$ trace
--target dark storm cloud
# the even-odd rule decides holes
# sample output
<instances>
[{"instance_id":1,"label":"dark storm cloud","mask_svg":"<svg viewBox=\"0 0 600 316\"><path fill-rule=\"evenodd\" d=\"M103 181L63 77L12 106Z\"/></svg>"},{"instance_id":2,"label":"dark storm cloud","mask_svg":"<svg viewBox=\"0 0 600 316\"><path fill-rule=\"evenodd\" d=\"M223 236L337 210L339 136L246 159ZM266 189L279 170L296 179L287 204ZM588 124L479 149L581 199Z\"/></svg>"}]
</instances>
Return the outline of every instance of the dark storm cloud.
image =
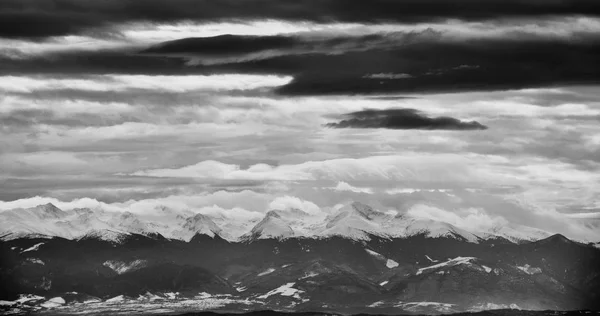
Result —
<instances>
[{"instance_id":1,"label":"dark storm cloud","mask_svg":"<svg viewBox=\"0 0 600 316\"><path fill-rule=\"evenodd\" d=\"M387 47L396 47L419 41L437 39L441 38L441 32L430 30L419 32L399 32L383 34L372 34L360 36L344 36L326 37L322 36L316 37L305 34L301 35L283 35L261 36L237 35L224 35L211 37L193 38L186 38L162 43L139 52L144 55L171 56L185 56L189 57L200 56L206 58L211 63L220 63L218 60L233 57L241 60L258 59L280 55L316 53L329 54L336 54L351 51L363 51L376 47L380 48Z\"/></svg>"},{"instance_id":2,"label":"dark storm cloud","mask_svg":"<svg viewBox=\"0 0 600 316\"><path fill-rule=\"evenodd\" d=\"M4 75L25 74L45 74L62 75L75 74L79 75L98 74L128 74L171 75L202 72L202 69L187 67L184 60L172 58L139 55L136 51L129 49L120 49L118 50L76 51L68 51L36 56L25 58L16 58L0 55L0 73Z\"/></svg>"},{"instance_id":3,"label":"dark storm cloud","mask_svg":"<svg viewBox=\"0 0 600 316\"><path fill-rule=\"evenodd\" d=\"M517 36L494 39L473 39L467 40L447 39L428 29L421 33L412 32L352 37L331 37L319 39L281 36L260 38L243 36L232 36L202 39L191 39L155 47L152 54L127 51L66 52L20 59L0 57L0 73L7 74L163 74L211 74L226 73L291 75L295 80L275 90L281 95L374 94L481 91L513 89L559 85L594 84L600 82L600 43L597 36L586 34L584 40L569 40L539 36L534 38ZM204 65L202 56L193 64L188 57L173 57L184 55L206 56L213 54ZM258 57L248 58L248 53L260 53ZM219 60L218 54L228 58Z\"/></svg>"},{"instance_id":4,"label":"dark storm cloud","mask_svg":"<svg viewBox=\"0 0 600 316\"><path fill-rule=\"evenodd\" d=\"M483 130L488 128L478 122L472 121L468 122L449 117L429 117L417 110L413 109L394 109L378 110L370 109L351 113L345 115L347 118L335 123L329 123L325 125L326 127L337 128L372 128L395 129L412 129L435 130Z\"/></svg>"},{"instance_id":5,"label":"dark storm cloud","mask_svg":"<svg viewBox=\"0 0 600 316\"><path fill-rule=\"evenodd\" d=\"M160 54L189 54L194 55L194 54L219 56L228 55L235 55L245 53L249 53L267 50L282 49L290 49L299 46L300 42L297 38L286 36L250 36L228 35L198 38L188 38L165 42L153 47L146 49L141 53Z\"/></svg>"},{"instance_id":6,"label":"dark storm cloud","mask_svg":"<svg viewBox=\"0 0 600 316\"><path fill-rule=\"evenodd\" d=\"M389 21L415 23L452 19L477 20L513 17L527 17L549 15L600 15L600 2L593 0L548 1L532 0L405 0L401 1L379 0L188 0L105 0L101 1L61 0L2 0L0 4L0 36L11 38L40 38L81 33L100 28L111 28L115 23L142 22L173 23L180 21L212 21L258 19L276 19L302 21L329 22L334 21L371 23L382 21Z\"/></svg>"}]
</instances>

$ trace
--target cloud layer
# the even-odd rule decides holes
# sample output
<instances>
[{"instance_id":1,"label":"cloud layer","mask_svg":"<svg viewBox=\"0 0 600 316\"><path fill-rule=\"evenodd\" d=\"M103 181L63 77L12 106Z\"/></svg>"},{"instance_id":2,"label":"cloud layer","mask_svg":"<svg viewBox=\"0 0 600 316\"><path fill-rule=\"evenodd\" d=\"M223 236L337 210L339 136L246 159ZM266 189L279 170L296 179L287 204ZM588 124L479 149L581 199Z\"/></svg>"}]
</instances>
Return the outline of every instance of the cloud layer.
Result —
<instances>
[{"instance_id":1,"label":"cloud layer","mask_svg":"<svg viewBox=\"0 0 600 316\"><path fill-rule=\"evenodd\" d=\"M579 37L557 38L550 33L546 35L532 35L508 34L494 38L459 39L431 29L417 32L402 32L353 36L330 35L317 38L305 35L253 36L231 35L203 38L189 38L161 44L145 50L134 48L55 52L49 55L21 57L0 54L0 72L17 76L34 74L73 75L77 74L100 75L116 74L129 75L161 75L256 74L292 76L294 80L274 90L281 95L312 95L447 92L499 90L561 85L594 84L600 80L600 48L597 34L583 34Z\"/></svg>"},{"instance_id":2,"label":"cloud layer","mask_svg":"<svg viewBox=\"0 0 600 316\"><path fill-rule=\"evenodd\" d=\"M213 1L205 0L200 1L182 0L171 1L163 0L149 0L142 3L134 0L112 0L97 2L66 0L38 1L5 0L0 5L0 36L16 38L20 37L39 38L104 31L110 34L115 23L147 22L151 23L189 20L200 21L223 21L239 19L276 19L306 21L319 21L372 22L390 21L416 23L448 19L477 20L554 15L600 15L600 7L595 0L547 1L524 0L488 0L484 1L468 0L445 1L439 0L416 1L395 1L375 0L368 3L358 0L254 0L246 1L242 4L234 0Z\"/></svg>"}]
</instances>

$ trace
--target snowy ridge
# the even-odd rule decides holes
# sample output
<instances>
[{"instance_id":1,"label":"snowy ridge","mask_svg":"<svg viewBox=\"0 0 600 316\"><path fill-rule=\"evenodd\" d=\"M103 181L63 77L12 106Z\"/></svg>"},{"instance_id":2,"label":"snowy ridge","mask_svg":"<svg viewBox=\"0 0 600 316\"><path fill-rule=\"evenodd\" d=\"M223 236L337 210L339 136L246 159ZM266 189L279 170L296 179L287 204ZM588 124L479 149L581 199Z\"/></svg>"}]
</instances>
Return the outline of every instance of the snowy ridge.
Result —
<instances>
[{"instance_id":1,"label":"snowy ridge","mask_svg":"<svg viewBox=\"0 0 600 316\"><path fill-rule=\"evenodd\" d=\"M21 253L23 253L33 251L37 251L40 247L41 246L46 243L41 242L43 243L38 243L26 249L21 251Z\"/></svg>"},{"instance_id":2,"label":"snowy ridge","mask_svg":"<svg viewBox=\"0 0 600 316\"><path fill-rule=\"evenodd\" d=\"M243 239L251 240L252 239L287 238L294 236L295 234L293 230L282 218L277 212L270 211L257 225L253 227L251 231L247 234L243 236Z\"/></svg>"},{"instance_id":3,"label":"snowy ridge","mask_svg":"<svg viewBox=\"0 0 600 316\"><path fill-rule=\"evenodd\" d=\"M101 209L75 209L64 211L51 204L47 204L27 209L15 209L0 212L0 235L4 241L27 237L35 238L98 239L121 243L132 234L152 235L159 234L166 238L188 241L197 234L213 237L219 236L230 241L249 241L257 239L282 239L299 237L310 238L324 238L336 236L358 240L367 240L374 236L385 238L406 238L419 235L429 238L450 238L475 243L490 239L503 238L516 243L539 240L548 237L549 233L534 228L512 225L497 227L485 232L469 232L445 222L402 214L383 212L361 203L353 202L330 213L311 214L299 209L271 210L261 219L247 220L237 223L229 218L196 213L189 210L175 210L165 207L158 207L143 215L127 212L118 213L105 211Z\"/></svg>"},{"instance_id":4,"label":"snowy ridge","mask_svg":"<svg viewBox=\"0 0 600 316\"><path fill-rule=\"evenodd\" d=\"M426 267L418 269L416 275L419 275L430 270L433 270L446 267L450 267L462 264L470 264L472 260L473 261L477 258L471 257L457 257L455 258L441 263Z\"/></svg>"},{"instance_id":5,"label":"snowy ridge","mask_svg":"<svg viewBox=\"0 0 600 316\"><path fill-rule=\"evenodd\" d=\"M91 230L84 235L77 239L99 239L116 243L121 243L131 234L127 232L122 232L110 230Z\"/></svg>"}]
</instances>

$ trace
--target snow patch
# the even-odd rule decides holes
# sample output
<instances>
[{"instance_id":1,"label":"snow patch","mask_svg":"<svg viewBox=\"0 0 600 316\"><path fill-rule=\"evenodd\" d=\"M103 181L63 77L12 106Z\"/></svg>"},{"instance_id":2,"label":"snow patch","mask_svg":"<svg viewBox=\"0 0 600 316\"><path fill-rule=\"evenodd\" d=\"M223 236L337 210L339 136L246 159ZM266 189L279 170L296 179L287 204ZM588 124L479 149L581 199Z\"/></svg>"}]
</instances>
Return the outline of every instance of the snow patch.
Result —
<instances>
[{"instance_id":1,"label":"snow patch","mask_svg":"<svg viewBox=\"0 0 600 316\"><path fill-rule=\"evenodd\" d=\"M450 267L455 266L461 264L470 264L470 260L471 261L477 258L474 257L458 257L445 262L443 262L438 264L423 268L421 268L417 271L416 275L419 275L428 270L435 269L443 267Z\"/></svg>"},{"instance_id":2,"label":"snow patch","mask_svg":"<svg viewBox=\"0 0 600 316\"><path fill-rule=\"evenodd\" d=\"M385 257L382 255L376 252L369 249L365 249L366 252L375 257L378 259L385 260Z\"/></svg>"},{"instance_id":3,"label":"snow patch","mask_svg":"<svg viewBox=\"0 0 600 316\"><path fill-rule=\"evenodd\" d=\"M431 262L433 263L440 262L437 260L435 260L431 258L427 255L424 256Z\"/></svg>"},{"instance_id":4,"label":"snow patch","mask_svg":"<svg viewBox=\"0 0 600 316\"><path fill-rule=\"evenodd\" d=\"M164 300L164 298L155 294L148 292L147 291L144 295L140 295L138 298L138 300L146 300L151 301Z\"/></svg>"},{"instance_id":5,"label":"snow patch","mask_svg":"<svg viewBox=\"0 0 600 316\"><path fill-rule=\"evenodd\" d=\"M83 304L98 303L102 302L101 299L95 298L91 298L93 299L90 299L83 301Z\"/></svg>"},{"instance_id":6,"label":"snow patch","mask_svg":"<svg viewBox=\"0 0 600 316\"><path fill-rule=\"evenodd\" d=\"M41 307L48 308L53 308L61 306L65 304L67 302L61 297L56 297L52 298L40 305Z\"/></svg>"},{"instance_id":7,"label":"snow patch","mask_svg":"<svg viewBox=\"0 0 600 316\"><path fill-rule=\"evenodd\" d=\"M195 297L198 298L204 298L202 299L211 298L212 296L212 294L205 292L201 292Z\"/></svg>"},{"instance_id":8,"label":"snow patch","mask_svg":"<svg viewBox=\"0 0 600 316\"><path fill-rule=\"evenodd\" d=\"M41 260L36 258L28 258L27 261L28 262L35 264L44 265L46 264Z\"/></svg>"},{"instance_id":9,"label":"snow patch","mask_svg":"<svg viewBox=\"0 0 600 316\"><path fill-rule=\"evenodd\" d=\"M43 242L41 243L40 243L33 245L33 246L22 251L20 252L23 253L33 251L37 251L41 245L46 244Z\"/></svg>"},{"instance_id":10,"label":"snow patch","mask_svg":"<svg viewBox=\"0 0 600 316\"><path fill-rule=\"evenodd\" d=\"M516 266L516 268L530 275L532 275L542 273L542 270L539 268L530 266L529 264L525 264L524 266Z\"/></svg>"},{"instance_id":11,"label":"snow patch","mask_svg":"<svg viewBox=\"0 0 600 316\"><path fill-rule=\"evenodd\" d=\"M42 296L40 296L29 294L20 294L19 299L16 300L17 303L22 304L26 302L37 300L42 300L46 298Z\"/></svg>"},{"instance_id":12,"label":"snow patch","mask_svg":"<svg viewBox=\"0 0 600 316\"><path fill-rule=\"evenodd\" d=\"M289 296L293 297L297 299L301 299L300 298L299 294L304 292L303 291L293 288L295 284L295 282L291 282L281 286L278 288L258 297L260 299L265 299L273 295L279 294L280 295L285 296Z\"/></svg>"},{"instance_id":13,"label":"snow patch","mask_svg":"<svg viewBox=\"0 0 600 316\"><path fill-rule=\"evenodd\" d=\"M372 308L378 307L384 304L384 302L382 301L378 301L376 302L375 302L367 306L367 307Z\"/></svg>"},{"instance_id":14,"label":"snow patch","mask_svg":"<svg viewBox=\"0 0 600 316\"><path fill-rule=\"evenodd\" d=\"M168 293L164 293L164 294L168 299L173 300L177 298L179 294L179 292L166 292Z\"/></svg>"},{"instance_id":15,"label":"snow patch","mask_svg":"<svg viewBox=\"0 0 600 316\"><path fill-rule=\"evenodd\" d=\"M399 266L399 264L395 261L391 259L388 259L382 255L376 252L369 249L365 249L366 252L378 259L384 261L385 259L386 263L386 267L391 268L389 269Z\"/></svg>"},{"instance_id":16,"label":"snow patch","mask_svg":"<svg viewBox=\"0 0 600 316\"><path fill-rule=\"evenodd\" d=\"M398 267L399 265L396 261L389 259L387 259L386 266L391 269L392 268Z\"/></svg>"},{"instance_id":17,"label":"snow patch","mask_svg":"<svg viewBox=\"0 0 600 316\"><path fill-rule=\"evenodd\" d=\"M383 286L389 283L389 281L384 281L382 282L378 285Z\"/></svg>"},{"instance_id":18,"label":"snow patch","mask_svg":"<svg viewBox=\"0 0 600 316\"><path fill-rule=\"evenodd\" d=\"M482 267L487 273L491 273L492 271L492 269L491 268L484 265L482 265Z\"/></svg>"},{"instance_id":19,"label":"snow patch","mask_svg":"<svg viewBox=\"0 0 600 316\"><path fill-rule=\"evenodd\" d=\"M106 300L105 302L108 303L114 303L123 302L125 299L126 298L122 295L121 295L114 297Z\"/></svg>"},{"instance_id":20,"label":"snow patch","mask_svg":"<svg viewBox=\"0 0 600 316\"><path fill-rule=\"evenodd\" d=\"M267 275L272 273L277 270L273 268L270 268L262 272L257 275L258 276L260 277L261 276Z\"/></svg>"},{"instance_id":21,"label":"snow patch","mask_svg":"<svg viewBox=\"0 0 600 316\"><path fill-rule=\"evenodd\" d=\"M298 279L301 280L317 276L319 275L318 273L311 271L312 272L308 272L302 277Z\"/></svg>"},{"instance_id":22,"label":"snow patch","mask_svg":"<svg viewBox=\"0 0 600 316\"><path fill-rule=\"evenodd\" d=\"M145 267L147 262L144 260L135 260L131 262L127 263L122 261L113 260L109 260L105 262L104 261L103 265L111 269L117 273L118 275L122 274L140 269L144 267Z\"/></svg>"}]
</instances>

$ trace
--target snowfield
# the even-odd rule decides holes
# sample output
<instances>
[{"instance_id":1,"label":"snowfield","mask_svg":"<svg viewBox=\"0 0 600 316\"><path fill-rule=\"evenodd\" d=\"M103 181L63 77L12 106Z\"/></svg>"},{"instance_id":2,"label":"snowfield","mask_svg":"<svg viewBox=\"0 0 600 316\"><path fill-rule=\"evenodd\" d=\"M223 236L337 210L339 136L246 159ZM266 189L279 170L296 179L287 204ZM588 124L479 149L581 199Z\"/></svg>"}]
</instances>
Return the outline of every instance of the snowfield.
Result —
<instances>
[{"instance_id":1,"label":"snowfield","mask_svg":"<svg viewBox=\"0 0 600 316\"><path fill-rule=\"evenodd\" d=\"M67 302L61 297L54 297L43 303L39 306L46 308L52 308L61 306L65 304Z\"/></svg>"},{"instance_id":2,"label":"snowfield","mask_svg":"<svg viewBox=\"0 0 600 316\"><path fill-rule=\"evenodd\" d=\"M293 288L295 284L295 282L291 282L281 286L280 287L260 296L257 297L260 299L265 299L273 295L277 295L278 294L284 296L289 296L293 297L297 299L301 299L299 295L301 293L303 293L303 291Z\"/></svg>"}]
</instances>

